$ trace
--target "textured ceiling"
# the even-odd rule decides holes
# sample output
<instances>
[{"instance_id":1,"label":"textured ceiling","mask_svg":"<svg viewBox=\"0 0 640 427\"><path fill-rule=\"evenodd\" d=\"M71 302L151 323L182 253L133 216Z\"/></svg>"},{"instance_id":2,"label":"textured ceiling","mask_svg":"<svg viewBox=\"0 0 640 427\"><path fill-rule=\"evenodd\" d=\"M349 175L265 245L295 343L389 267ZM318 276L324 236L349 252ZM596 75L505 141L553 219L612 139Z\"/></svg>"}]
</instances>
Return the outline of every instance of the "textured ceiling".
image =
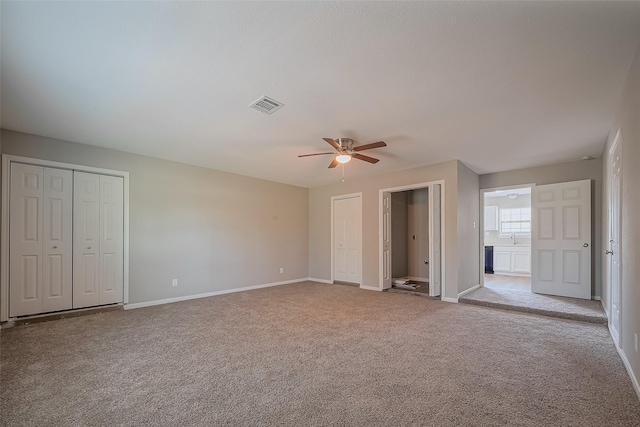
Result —
<instances>
[{"instance_id":1,"label":"textured ceiling","mask_svg":"<svg viewBox=\"0 0 640 427\"><path fill-rule=\"evenodd\" d=\"M310 188L341 180L341 168L329 169L330 155L298 159L296 155L328 150L321 137L350 137L362 144L383 139L390 146L366 152L382 160L374 165L354 160L345 166L346 177L362 176L459 159L481 174L600 155L632 59L640 40L640 2L316 2L196 2L2 2L1 105L4 128L178 161ZM287 105L271 116L260 113L247 106L264 94Z\"/></svg>"}]
</instances>

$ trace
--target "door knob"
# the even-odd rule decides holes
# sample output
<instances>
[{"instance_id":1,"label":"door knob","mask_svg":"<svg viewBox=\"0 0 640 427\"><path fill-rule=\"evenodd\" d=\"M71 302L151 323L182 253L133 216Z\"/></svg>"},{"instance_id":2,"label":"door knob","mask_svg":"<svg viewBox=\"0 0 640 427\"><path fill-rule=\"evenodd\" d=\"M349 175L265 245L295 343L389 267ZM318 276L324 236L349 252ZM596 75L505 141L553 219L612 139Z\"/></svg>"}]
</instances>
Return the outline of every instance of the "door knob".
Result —
<instances>
[{"instance_id":1,"label":"door knob","mask_svg":"<svg viewBox=\"0 0 640 427\"><path fill-rule=\"evenodd\" d=\"M53 246L53 249L57 249L57 246Z\"/></svg>"},{"instance_id":2,"label":"door knob","mask_svg":"<svg viewBox=\"0 0 640 427\"><path fill-rule=\"evenodd\" d=\"M92 248L90 246L86 248L89 250Z\"/></svg>"},{"instance_id":3,"label":"door knob","mask_svg":"<svg viewBox=\"0 0 640 427\"><path fill-rule=\"evenodd\" d=\"M605 254L613 254L613 251L611 250L607 250L606 249Z\"/></svg>"},{"instance_id":4,"label":"door knob","mask_svg":"<svg viewBox=\"0 0 640 427\"><path fill-rule=\"evenodd\" d=\"M589 244L588 243L584 243L583 246L584 248L585 246L585 248L589 246Z\"/></svg>"}]
</instances>

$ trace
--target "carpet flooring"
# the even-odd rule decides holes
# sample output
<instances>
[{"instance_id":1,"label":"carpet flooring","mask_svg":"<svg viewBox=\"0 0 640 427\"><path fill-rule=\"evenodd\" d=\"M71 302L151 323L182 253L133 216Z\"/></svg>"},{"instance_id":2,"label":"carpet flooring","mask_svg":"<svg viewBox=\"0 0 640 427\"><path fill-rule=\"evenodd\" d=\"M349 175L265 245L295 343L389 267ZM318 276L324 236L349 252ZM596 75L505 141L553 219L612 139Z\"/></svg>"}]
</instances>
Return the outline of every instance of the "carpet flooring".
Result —
<instances>
[{"instance_id":1,"label":"carpet flooring","mask_svg":"<svg viewBox=\"0 0 640 427\"><path fill-rule=\"evenodd\" d=\"M373 292L350 287L305 282L140 309L104 313L16 327L0 331L0 423L4 426L310 426L333 425L392 426L412 425L439 426L634 426L640 421L640 403L605 326L445 302L396 293Z\"/></svg>"},{"instance_id":2,"label":"carpet flooring","mask_svg":"<svg viewBox=\"0 0 640 427\"><path fill-rule=\"evenodd\" d=\"M482 287L459 298L460 303L479 305L509 310L519 311L548 316L603 324L607 324L607 318L600 301L561 297L509 290Z\"/></svg>"}]
</instances>

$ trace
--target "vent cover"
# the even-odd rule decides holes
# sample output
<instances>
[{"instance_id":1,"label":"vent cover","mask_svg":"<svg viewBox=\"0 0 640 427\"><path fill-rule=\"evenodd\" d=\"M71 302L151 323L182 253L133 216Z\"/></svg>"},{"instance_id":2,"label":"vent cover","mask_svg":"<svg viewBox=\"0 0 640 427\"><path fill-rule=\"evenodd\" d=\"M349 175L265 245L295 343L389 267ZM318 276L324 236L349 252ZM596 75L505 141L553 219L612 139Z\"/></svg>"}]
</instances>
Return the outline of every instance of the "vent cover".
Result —
<instances>
[{"instance_id":1,"label":"vent cover","mask_svg":"<svg viewBox=\"0 0 640 427\"><path fill-rule=\"evenodd\" d=\"M271 114L284 106L284 104L266 96L263 96L251 104L250 103L249 107L257 110L266 114Z\"/></svg>"}]
</instances>

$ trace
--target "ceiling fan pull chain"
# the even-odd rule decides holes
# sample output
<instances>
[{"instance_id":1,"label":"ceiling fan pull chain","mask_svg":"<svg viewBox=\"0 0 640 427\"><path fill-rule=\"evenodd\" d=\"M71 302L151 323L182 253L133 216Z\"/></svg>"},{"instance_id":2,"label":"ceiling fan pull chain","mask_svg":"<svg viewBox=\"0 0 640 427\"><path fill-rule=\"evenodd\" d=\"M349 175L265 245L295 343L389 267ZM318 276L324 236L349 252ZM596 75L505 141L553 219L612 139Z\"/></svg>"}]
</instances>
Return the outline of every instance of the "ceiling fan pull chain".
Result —
<instances>
[{"instance_id":1,"label":"ceiling fan pull chain","mask_svg":"<svg viewBox=\"0 0 640 427\"><path fill-rule=\"evenodd\" d=\"M345 165L343 162L342 167L342 181L344 184L345 180Z\"/></svg>"}]
</instances>

